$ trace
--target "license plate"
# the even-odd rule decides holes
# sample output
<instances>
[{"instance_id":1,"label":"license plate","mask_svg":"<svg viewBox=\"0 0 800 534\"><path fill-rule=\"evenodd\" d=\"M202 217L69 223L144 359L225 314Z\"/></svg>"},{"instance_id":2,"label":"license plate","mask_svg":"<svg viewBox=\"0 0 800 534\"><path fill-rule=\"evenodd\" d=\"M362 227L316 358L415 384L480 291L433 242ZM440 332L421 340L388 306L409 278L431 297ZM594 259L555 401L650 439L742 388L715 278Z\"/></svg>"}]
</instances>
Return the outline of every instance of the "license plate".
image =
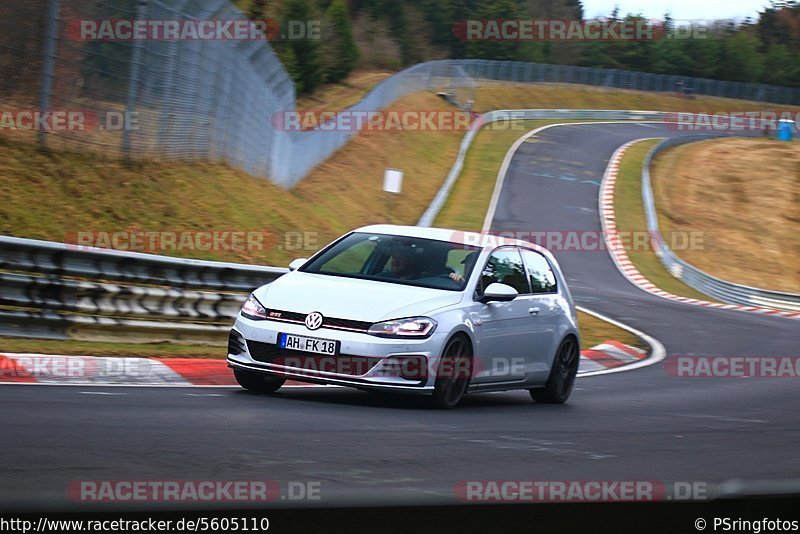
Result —
<instances>
[{"instance_id":1,"label":"license plate","mask_svg":"<svg viewBox=\"0 0 800 534\"><path fill-rule=\"evenodd\" d=\"M321 354L326 355L336 355L337 341L283 333L280 336L280 340L279 344L280 348Z\"/></svg>"}]
</instances>

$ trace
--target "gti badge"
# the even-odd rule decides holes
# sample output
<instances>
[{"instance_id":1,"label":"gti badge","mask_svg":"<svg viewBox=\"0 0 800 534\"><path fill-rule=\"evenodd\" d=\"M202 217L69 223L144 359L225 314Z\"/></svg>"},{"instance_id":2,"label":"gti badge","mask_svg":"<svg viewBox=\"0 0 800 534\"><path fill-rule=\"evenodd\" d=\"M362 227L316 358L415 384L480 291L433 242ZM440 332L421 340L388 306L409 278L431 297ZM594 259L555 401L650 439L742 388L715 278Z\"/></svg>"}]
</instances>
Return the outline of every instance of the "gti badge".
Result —
<instances>
[{"instance_id":1,"label":"gti badge","mask_svg":"<svg viewBox=\"0 0 800 534\"><path fill-rule=\"evenodd\" d=\"M319 329L323 323L323 316L318 312L312 312L306 316L305 320L305 324L308 329L313 330Z\"/></svg>"}]
</instances>

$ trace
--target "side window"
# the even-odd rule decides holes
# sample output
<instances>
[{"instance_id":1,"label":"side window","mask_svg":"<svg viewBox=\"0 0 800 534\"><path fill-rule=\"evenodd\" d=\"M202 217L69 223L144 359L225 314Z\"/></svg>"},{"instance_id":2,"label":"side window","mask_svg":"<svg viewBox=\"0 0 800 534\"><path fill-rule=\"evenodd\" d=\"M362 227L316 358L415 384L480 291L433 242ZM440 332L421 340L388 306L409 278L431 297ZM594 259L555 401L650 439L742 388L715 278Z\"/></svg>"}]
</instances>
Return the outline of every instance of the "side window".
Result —
<instances>
[{"instance_id":1,"label":"side window","mask_svg":"<svg viewBox=\"0 0 800 534\"><path fill-rule=\"evenodd\" d=\"M528 277L531 287L533 293L548 293L556 291L556 279L545 257L538 253L527 249L521 249L524 259Z\"/></svg>"},{"instance_id":2,"label":"side window","mask_svg":"<svg viewBox=\"0 0 800 534\"><path fill-rule=\"evenodd\" d=\"M481 276L481 286L482 291L492 283L499 282L510 286L517 290L519 294L525 294L530 292L524 268L519 251L514 248L507 248L498 250L492 253Z\"/></svg>"}]
</instances>

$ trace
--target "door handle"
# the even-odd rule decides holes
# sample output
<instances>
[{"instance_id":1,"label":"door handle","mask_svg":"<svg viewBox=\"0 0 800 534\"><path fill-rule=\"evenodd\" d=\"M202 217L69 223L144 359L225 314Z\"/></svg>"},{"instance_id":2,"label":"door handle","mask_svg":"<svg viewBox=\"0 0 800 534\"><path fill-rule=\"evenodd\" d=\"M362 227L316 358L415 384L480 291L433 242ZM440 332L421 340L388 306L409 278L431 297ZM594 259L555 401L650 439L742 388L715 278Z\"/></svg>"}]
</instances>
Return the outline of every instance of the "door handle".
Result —
<instances>
[{"instance_id":1,"label":"door handle","mask_svg":"<svg viewBox=\"0 0 800 534\"><path fill-rule=\"evenodd\" d=\"M535 316L539 314L540 310L540 308L538 307L533 307L528 309L528 313L531 315Z\"/></svg>"}]
</instances>

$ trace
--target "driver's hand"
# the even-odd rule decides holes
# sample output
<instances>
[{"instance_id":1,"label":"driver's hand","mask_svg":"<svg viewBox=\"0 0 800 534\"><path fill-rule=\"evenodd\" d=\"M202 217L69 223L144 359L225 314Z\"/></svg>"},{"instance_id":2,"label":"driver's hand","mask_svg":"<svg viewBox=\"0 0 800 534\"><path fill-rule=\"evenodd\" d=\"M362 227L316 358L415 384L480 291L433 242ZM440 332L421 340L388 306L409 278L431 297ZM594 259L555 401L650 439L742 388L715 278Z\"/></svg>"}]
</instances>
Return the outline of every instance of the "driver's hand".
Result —
<instances>
[{"instance_id":1,"label":"driver's hand","mask_svg":"<svg viewBox=\"0 0 800 534\"><path fill-rule=\"evenodd\" d=\"M449 274L450 279L451 279L456 282L460 283L465 281L465 280L464 276L454 272Z\"/></svg>"}]
</instances>

